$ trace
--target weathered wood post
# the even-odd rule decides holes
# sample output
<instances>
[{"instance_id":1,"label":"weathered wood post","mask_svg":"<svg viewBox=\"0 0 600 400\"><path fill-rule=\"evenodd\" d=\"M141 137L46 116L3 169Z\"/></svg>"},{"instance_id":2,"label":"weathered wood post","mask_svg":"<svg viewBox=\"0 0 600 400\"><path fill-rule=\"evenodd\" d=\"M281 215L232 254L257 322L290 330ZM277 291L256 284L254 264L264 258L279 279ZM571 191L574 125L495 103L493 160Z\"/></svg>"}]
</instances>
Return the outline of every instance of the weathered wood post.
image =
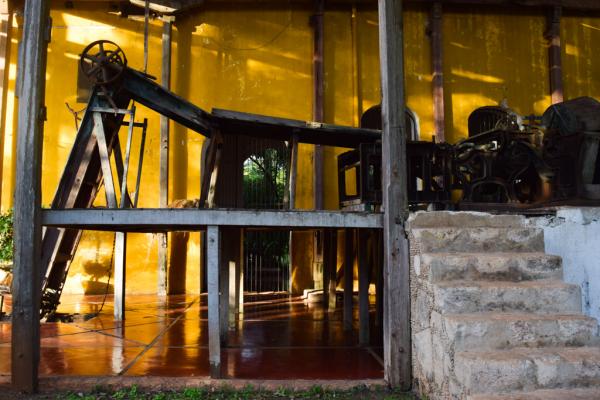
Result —
<instances>
[{"instance_id":1,"label":"weathered wood post","mask_svg":"<svg viewBox=\"0 0 600 400\"><path fill-rule=\"evenodd\" d=\"M15 245L13 287L12 338L12 384L15 390L31 393L38 390L38 368L40 353L40 327L39 322L41 286L41 175L43 128L45 117L45 80L47 47L50 37L49 1L26 0L24 6L24 23L21 52L20 78L21 88L19 101L16 170L16 183L14 207L14 239Z\"/></svg>"},{"instance_id":2,"label":"weathered wood post","mask_svg":"<svg viewBox=\"0 0 600 400\"><path fill-rule=\"evenodd\" d=\"M159 208L166 208L168 204L168 187L169 165L169 120L166 116L161 116L160 121L160 181ZM162 60L161 83L166 89L170 89L171 71L171 44L173 17L166 17L163 22L162 45ZM167 293L167 281L168 233L158 233L158 295L165 296Z\"/></svg>"},{"instance_id":3,"label":"weathered wood post","mask_svg":"<svg viewBox=\"0 0 600 400\"><path fill-rule=\"evenodd\" d=\"M411 381L410 294L409 275L409 252L407 235L405 225L408 215L406 160L406 137L404 133L405 121L402 0L378 0L379 20L380 61L382 93L382 162L384 225L384 318L383 335L385 379L391 386L406 390L410 389Z\"/></svg>"}]
</instances>

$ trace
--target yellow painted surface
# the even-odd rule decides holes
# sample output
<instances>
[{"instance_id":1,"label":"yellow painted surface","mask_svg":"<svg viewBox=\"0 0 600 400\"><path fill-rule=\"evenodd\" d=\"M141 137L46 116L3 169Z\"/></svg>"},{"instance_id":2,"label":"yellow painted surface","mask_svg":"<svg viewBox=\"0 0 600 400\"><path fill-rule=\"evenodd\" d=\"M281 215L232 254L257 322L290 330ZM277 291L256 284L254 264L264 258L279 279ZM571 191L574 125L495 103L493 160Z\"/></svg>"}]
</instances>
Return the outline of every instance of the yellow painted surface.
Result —
<instances>
[{"instance_id":1,"label":"yellow painted surface","mask_svg":"<svg viewBox=\"0 0 600 400\"><path fill-rule=\"evenodd\" d=\"M173 35L172 90L205 109L220 108L305 120L312 118L312 35L309 23L310 11L295 7L289 11L246 6L241 9L222 7L177 17ZM444 61L447 140L453 142L467 135L467 116L477 107L498 103L504 99L518 112L541 114L550 103L544 16L460 8L447 10L444 16ZM69 9L55 8L52 13L54 24L48 58L46 103L48 112L44 138L43 205L50 204L75 136L74 118L65 105L79 111L86 105L75 102L78 55L86 44L99 39L113 40L123 48L132 67L141 69L143 65L143 22L125 19L99 10L109 7L98 3ZM326 11L325 19L325 122L356 126L363 111L380 102L377 13L375 9L353 9L349 7ZM429 16L426 8L410 7L405 13L405 72L407 105L419 116L421 137L428 141L433 133L430 42L425 30ZM569 97L600 94L600 58L593 50L600 37L600 19L566 16L563 25L565 95ZM78 293L103 293L108 275L113 242L111 233L85 232L70 272L65 292ZM202 136L173 123L171 133L170 199L197 198L199 193ZM130 234L128 240L128 293L153 293L156 289L157 237L151 234ZM10 64L3 156L1 207L4 211L12 206L16 118L15 82L17 45L20 32L15 21ZM158 207L159 163L159 116L140 105L136 119L149 118L149 124L140 195L140 207ZM185 268L170 272L180 280L172 283L175 289L197 292L199 283L199 233L180 235L171 243ZM294 256L292 262L295 290L311 285L312 233L294 233ZM313 146L301 144L299 151L296 206L301 209L313 208L312 180ZM325 148L325 208L337 209L337 156L344 148ZM150 29L149 73L159 77L161 65L161 22L154 21ZM105 204L102 191L95 205ZM136 171L134 167L129 182L133 186ZM339 265L343 250L340 234ZM131 164L138 165L135 152Z\"/></svg>"}]
</instances>

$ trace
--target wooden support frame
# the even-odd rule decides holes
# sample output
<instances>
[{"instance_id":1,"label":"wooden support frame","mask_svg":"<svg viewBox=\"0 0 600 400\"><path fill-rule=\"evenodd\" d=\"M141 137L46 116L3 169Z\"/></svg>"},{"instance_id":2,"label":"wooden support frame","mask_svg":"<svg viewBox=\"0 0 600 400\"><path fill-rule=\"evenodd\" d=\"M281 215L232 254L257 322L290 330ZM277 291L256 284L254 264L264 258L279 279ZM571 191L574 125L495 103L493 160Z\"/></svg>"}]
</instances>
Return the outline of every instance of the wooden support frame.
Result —
<instances>
[{"instance_id":1,"label":"wooden support frame","mask_svg":"<svg viewBox=\"0 0 600 400\"><path fill-rule=\"evenodd\" d=\"M73 209L57 210L43 209L42 214L42 223L46 226L110 231L147 232L175 231L179 230L190 231L202 231L207 226L212 225L246 227L267 227L285 229L361 228L381 229L383 225L383 215L379 213L349 212L333 211L290 211L256 210L200 209Z\"/></svg>"},{"instance_id":2,"label":"wooden support frame","mask_svg":"<svg viewBox=\"0 0 600 400\"><path fill-rule=\"evenodd\" d=\"M43 127L45 116L45 77L48 41L51 24L49 14L49 1L26 0L24 7L24 25L21 46L21 84L22 90L19 98L16 173L16 180L14 218L14 248L13 303L11 352L11 377L13 388L18 391L30 393L36 392L38 388L38 367L40 355L40 325L39 321L41 286L40 274L41 254L41 178Z\"/></svg>"},{"instance_id":3,"label":"wooden support frame","mask_svg":"<svg viewBox=\"0 0 600 400\"><path fill-rule=\"evenodd\" d=\"M161 114L160 123L160 177L159 208L166 208L168 204L169 158L169 148L170 126L169 119ZM162 44L162 60L161 83L164 88L170 89L171 71L172 37L172 32L173 18L167 18L163 21ZM158 233L158 282L157 291L160 296L165 296L167 293L167 279L168 237L166 233Z\"/></svg>"},{"instance_id":4,"label":"wooden support frame","mask_svg":"<svg viewBox=\"0 0 600 400\"><path fill-rule=\"evenodd\" d=\"M207 271L208 305L209 349L209 354L210 374L212 378L220 378L221 374L221 359L220 314L219 297L220 279L219 275L220 263L220 248L221 244L220 231L218 226L211 225L207 227Z\"/></svg>"},{"instance_id":5,"label":"wooden support frame","mask_svg":"<svg viewBox=\"0 0 600 400\"><path fill-rule=\"evenodd\" d=\"M411 384L411 356L409 247L405 225L408 216L406 154L404 83L403 30L403 0L378 0L380 59L382 95L382 176L384 220L383 224L384 270L384 316L383 327L384 373L388 385L409 391Z\"/></svg>"},{"instance_id":6,"label":"wooden support frame","mask_svg":"<svg viewBox=\"0 0 600 400\"><path fill-rule=\"evenodd\" d=\"M432 86L434 123L436 140L440 142L445 142L445 117L443 63L443 19L442 3L440 1L433 3L431 11L430 30L432 61Z\"/></svg>"}]
</instances>

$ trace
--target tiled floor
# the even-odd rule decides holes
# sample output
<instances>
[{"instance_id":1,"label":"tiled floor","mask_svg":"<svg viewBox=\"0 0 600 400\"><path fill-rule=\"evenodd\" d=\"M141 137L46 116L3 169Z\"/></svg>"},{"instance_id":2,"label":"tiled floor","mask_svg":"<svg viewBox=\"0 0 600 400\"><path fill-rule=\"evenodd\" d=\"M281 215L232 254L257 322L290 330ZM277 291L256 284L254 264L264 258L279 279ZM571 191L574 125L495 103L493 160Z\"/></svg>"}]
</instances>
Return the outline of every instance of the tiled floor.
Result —
<instances>
[{"instance_id":1,"label":"tiled floor","mask_svg":"<svg viewBox=\"0 0 600 400\"><path fill-rule=\"evenodd\" d=\"M40 374L45 376L64 375L88 376L103 375L147 376L209 376L206 296L182 296L163 298L154 296L127 296L126 320L122 324L112 320L113 304L107 301L99 315L93 316L100 308L102 296L64 296L58 312L79 314L72 323L44 323L41 327L41 351ZM374 347L358 348L356 325L353 332L344 332L341 317L341 310L327 314L318 306L305 304L301 299L284 296L263 295L258 296L246 296L244 319L238 322L237 329L229 334L228 346L222 350L222 375L229 378L259 379L379 379L383 377L380 341L374 340ZM4 321L0 326L0 375L10 375L10 323Z\"/></svg>"}]
</instances>

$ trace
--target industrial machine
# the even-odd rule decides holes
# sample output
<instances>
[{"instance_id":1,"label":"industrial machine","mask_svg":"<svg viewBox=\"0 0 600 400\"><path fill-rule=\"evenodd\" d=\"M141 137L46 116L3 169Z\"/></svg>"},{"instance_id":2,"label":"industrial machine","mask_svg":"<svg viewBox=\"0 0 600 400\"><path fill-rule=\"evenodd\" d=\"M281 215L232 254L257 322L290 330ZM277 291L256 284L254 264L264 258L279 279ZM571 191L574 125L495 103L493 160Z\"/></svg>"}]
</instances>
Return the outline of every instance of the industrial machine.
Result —
<instances>
[{"instance_id":1,"label":"industrial machine","mask_svg":"<svg viewBox=\"0 0 600 400\"><path fill-rule=\"evenodd\" d=\"M469 137L453 145L421 141L409 136L407 142L408 199L412 208L420 208L435 205L448 208L485 208L489 209L532 208L548 205L591 204L600 200L600 102L592 98L582 97L548 107L542 117L521 117L506 107L487 106L476 110L468 117ZM361 203L373 208L381 203L381 145L368 144L340 155L338 159L340 206L345 207ZM362 120L364 127L380 128L380 110L376 118L370 109ZM355 170L354 192L349 194L347 180L348 170ZM407 118L407 135L411 132L409 119Z\"/></svg>"}]
</instances>

